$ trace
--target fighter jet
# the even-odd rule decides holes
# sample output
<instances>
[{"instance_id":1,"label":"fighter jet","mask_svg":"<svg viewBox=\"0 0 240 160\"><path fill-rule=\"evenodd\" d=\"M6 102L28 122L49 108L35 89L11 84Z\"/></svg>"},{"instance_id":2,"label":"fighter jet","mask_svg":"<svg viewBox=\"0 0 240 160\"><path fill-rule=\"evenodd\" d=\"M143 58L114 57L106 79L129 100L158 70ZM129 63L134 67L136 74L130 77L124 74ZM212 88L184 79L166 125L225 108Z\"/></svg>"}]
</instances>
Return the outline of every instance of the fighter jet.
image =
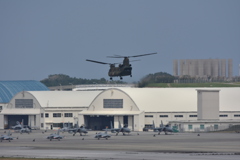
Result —
<instances>
[{"instance_id":1,"label":"fighter jet","mask_svg":"<svg viewBox=\"0 0 240 160\"><path fill-rule=\"evenodd\" d=\"M59 142L61 138L62 139L65 137L60 135L59 136L60 130L60 128L57 133L51 134L46 138L49 139L51 142L53 138L54 139L57 139Z\"/></svg>"},{"instance_id":2,"label":"fighter jet","mask_svg":"<svg viewBox=\"0 0 240 160\"><path fill-rule=\"evenodd\" d=\"M10 129L7 135L1 135L0 140L1 138L1 142L4 140L8 140L10 142L12 142L10 141L14 139L14 137L11 137Z\"/></svg>"},{"instance_id":3,"label":"fighter jet","mask_svg":"<svg viewBox=\"0 0 240 160\"><path fill-rule=\"evenodd\" d=\"M124 125L122 128L120 121L119 122L119 127L117 128L113 128L112 123L113 122L110 122L111 128L112 129L103 129L105 130L109 130L113 133L116 133L117 136L119 132L121 132L123 133L124 136L126 132L127 133L129 134L131 131L127 126L128 125Z\"/></svg>"},{"instance_id":4,"label":"fighter jet","mask_svg":"<svg viewBox=\"0 0 240 160\"><path fill-rule=\"evenodd\" d=\"M68 121L68 125L67 125L63 123L63 128L60 129L61 132L68 132L70 129L70 123Z\"/></svg>"},{"instance_id":5,"label":"fighter jet","mask_svg":"<svg viewBox=\"0 0 240 160\"><path fill-rule=\"evenodd\" d=\"M155 125L153 120L153 127L152 128L154 132L158 132L158 135L160 135L160 132L164 132L166 136L168 133L169 132L173 133L174 132L178 132L175 128L175 130L168 125L165 125L164 127L162 120L159 128L155 128Z\"/></svg>"},{"instance_id":6,"label":"fighter jet","mask_svg":"<svg viewBox=\"0 0 240 160\"><path fill-rule=\"evenodd\" d=\"M22 127L21 123L18 121L16 121L16 123L17 125L10 127L15 130L20 130Z\"/></svg>"},{"instance_id":7,"label":"fighter jet","mask_svg":"<svg viewBox=\"0 0 240 160\"><path fill-rule=\"evenodd\" d=\"M101 138L105 138L107 141L109 137L110 138L112 136L107 133L107 129L104 133L100 133L102 132L96 134L95 137L96 138L99 140Z\"/></svg>"},{"instance_id":8,"label":"fighter jet","mask_svg":"<svg viewBox=\"0 0 240 160\"><path fill-rule=\"evenodd\" d=\"M77 121L76 128L70 129L68 131L69 133L73 133L73 135L74 137L76 133L79 132L80 134L81 137L83 132L85 135L88 133L88 129L85 128L84 125L83 125L79 127L78 123Z\"/></svg>"},{"instance_id":9,"label":"fighter jet","mask_svg":"<svg viewBox=\"0 0 240 160\"><path fill-rule=\"evenodd\" d=\"M31 127L27 125L24 125L24 121L23 118L21 124L18 120L16 123L18 124L14 126L12 126L12 130L13 129L18 132L22 134L23 133L28 133L28 135L31 131Z\"/></svg>"}]
</instances>

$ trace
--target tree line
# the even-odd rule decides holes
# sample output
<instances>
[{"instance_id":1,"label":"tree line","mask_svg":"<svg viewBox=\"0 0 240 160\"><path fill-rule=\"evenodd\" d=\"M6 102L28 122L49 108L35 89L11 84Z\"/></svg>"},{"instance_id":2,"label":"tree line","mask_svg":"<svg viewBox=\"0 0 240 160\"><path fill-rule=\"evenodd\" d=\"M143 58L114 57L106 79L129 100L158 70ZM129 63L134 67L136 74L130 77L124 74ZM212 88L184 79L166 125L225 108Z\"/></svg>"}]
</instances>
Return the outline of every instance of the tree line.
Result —
<instances>
[{"instance_id":1,"label":"tree line","mask_svg":"<svg viewBox=\"0 0 240 160\"><path fill-rule=\"evenodd\" d=\"M61 84L62 85L72 85L89 84L110 84L108 83L116 84L114 83L123 84L127 82L119 81L109 81L104 78L96 79L89 79L81 78L71 77L67 75L63 74L51 74L53 75L49 75L48 78L46 78L40 81L41 82L47 86L47 87L58 86Z\"/></svg>"}]
</instances>

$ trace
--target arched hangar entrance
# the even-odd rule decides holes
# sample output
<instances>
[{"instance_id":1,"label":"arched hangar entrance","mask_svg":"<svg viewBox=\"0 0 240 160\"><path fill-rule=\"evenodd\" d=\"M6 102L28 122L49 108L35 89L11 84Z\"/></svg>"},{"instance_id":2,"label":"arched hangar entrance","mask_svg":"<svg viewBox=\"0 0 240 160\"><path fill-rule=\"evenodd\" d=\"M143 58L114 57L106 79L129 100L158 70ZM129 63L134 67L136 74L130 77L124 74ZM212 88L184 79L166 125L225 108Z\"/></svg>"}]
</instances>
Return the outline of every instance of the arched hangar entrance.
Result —
<instances>
[{"instance_id":1,"label":"arched hangar entrance","mask_svg":"<svg viewBox=\"0 0 240 160\"><path fill-rule=\"evenodd\" d=\"M101 130L105 128L111 128L111 123L113 128L118 128L119 122L123 125L121 126L125 125L129 126L132 130L133 128L133 116L127 116L129 115L119 117L119 116L101 115L84 115L84 121L87 128L94 130Z\"/></svg>"},{"instance_id":2,"label":"arched hangar entrance","mask_svg":"<svg viewBox=\"0 0 240 160\"><path fill-rule=\"evenodd\" d=\"M100 93L92 102L87 110L80 112L79 113L79 124L83 123L84 122L87 127L92 129L95 130L100 130L105 129L107 125L110 129L110 123L112 120L112 124L114 128L118 128L119 126L119 121L121 125L122 128L124 124L129 126L127 127L133 130L139 130L143 128L144 122L144 111L139 110L139 109L133 100L127 93L120 89L114 88L110 88Z\"/></svg>"},{"instance_id":3,"label":"arched hangar entrance","mask_svg":"<svg viewBox=\"0 0 240 160\"><path fill-rule=\"evenodd\" d=\"M5 117L4 117L7 121L8 123L3 127L6 129L11 129L11 127L17 125L17 121L21 123L23 122L23 125L28 125L28 115L5 115Z\"/></svg>"},{"instance_id":4,"label":"arched hangar entrance","mask_svg":"<svg viewBox=\"0 0 240 160\"><path fill-rule=\"evenodd\" d=\"M114 117L113 116L93 115L84 115L84 120L85 124L87 127L88 128L94 130L101 130L107 127L108 128L110 128L110 122L113 122L114 121Z\"/></svg>"}]
</instances>

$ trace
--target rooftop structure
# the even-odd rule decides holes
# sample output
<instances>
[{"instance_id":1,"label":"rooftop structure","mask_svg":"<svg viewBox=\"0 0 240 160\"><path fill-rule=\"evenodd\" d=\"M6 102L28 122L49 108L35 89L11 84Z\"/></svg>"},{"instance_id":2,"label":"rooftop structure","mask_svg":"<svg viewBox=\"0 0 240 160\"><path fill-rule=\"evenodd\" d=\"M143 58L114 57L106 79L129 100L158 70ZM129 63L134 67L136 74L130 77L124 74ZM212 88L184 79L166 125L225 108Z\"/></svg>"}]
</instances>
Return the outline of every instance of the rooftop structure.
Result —
<instances>
[{"instance_id":1,"label":"rooftop structure","mask_svg":"<svg viewBox=\"0 0 240 160\"><path fill-rule=\"evenodd\" d=\"M19 92L24 91L47 91L49 90L45 85L38 81L30 80L23 80L21 81L0 81L0 103L8 103L12 98L15 95Z\"/></svg>"}]
</instances>

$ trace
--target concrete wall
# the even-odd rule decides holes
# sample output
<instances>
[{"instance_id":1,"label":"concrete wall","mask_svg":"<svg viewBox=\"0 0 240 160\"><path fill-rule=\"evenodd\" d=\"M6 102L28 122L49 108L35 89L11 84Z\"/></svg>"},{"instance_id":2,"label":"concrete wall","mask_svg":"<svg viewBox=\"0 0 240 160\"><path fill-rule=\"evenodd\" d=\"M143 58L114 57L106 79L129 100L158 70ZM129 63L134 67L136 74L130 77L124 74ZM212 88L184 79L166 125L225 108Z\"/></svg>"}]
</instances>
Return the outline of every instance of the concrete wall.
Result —
<instances>
[{"instance_id":1,"label":"concrete wall","mask_svg":"<svg viewBox=\"0 0 240 160\"><path fill-rule=\"evenodd\" d=\"M190 122L192 121L186 122L181 122L171 121L170 124L172 126L178 126L179 131L182 132L197 132L197 133L201 132L205 132L216 131L228 129L230 127L234 125L240 125L240 122L232 121L233 122L217 121L210 122L210 123L206 121L198 122Z\"/></svg>"},{"instance_id":2,"label":"concrete wall","mask_svg":"<svg viewBox=\"0 0 240 160\"><path fill-rule=\"evenodd\" d=\"M0 129L4 129L4 115L2 114L0 114Z\"/></svg>"},{"instance_id":3,"label":"concrete wall","mask_svg":"<svg viewBox=\"0 0 240 160\"><path fill-rule=\"evenodd\" d=\"M197 98L198 117L198 120L212 120L210 119L218 120L219 118L219 90L197 90L198 95L197 96L198 100Z\"/></svg>"}]
</instances>

